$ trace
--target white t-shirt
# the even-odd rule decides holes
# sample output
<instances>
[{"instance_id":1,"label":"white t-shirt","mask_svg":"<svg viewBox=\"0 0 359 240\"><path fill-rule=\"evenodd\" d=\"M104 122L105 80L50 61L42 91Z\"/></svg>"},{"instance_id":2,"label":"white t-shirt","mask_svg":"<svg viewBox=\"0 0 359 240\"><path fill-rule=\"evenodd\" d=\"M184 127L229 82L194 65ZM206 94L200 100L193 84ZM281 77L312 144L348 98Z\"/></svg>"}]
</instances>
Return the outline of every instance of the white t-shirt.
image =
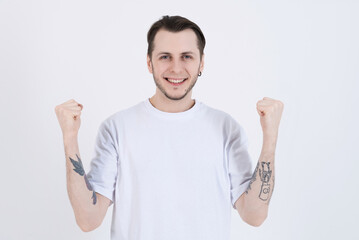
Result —
<instances>
[{"instance_id":1,"label":"white t-shirt","mask_svg":"<svg viewBox=\"0 0 359 240\"><path fill-rule=\"evenodd\" d=\"M114 203L111 233L111 240L229 240L230 233L231 210L235 202L247 188L252 175L252 162L247 148L248 144L247 137L242 126L227 113L210 107L196 99L193 107L183 112L171 113L161 111L156 108L147 99L137 104L113 114L101 123L98 133L95 146L95 154L91 163L91 169L87 176L95 191L108 198Z\"/></svg>"}]
</instances>

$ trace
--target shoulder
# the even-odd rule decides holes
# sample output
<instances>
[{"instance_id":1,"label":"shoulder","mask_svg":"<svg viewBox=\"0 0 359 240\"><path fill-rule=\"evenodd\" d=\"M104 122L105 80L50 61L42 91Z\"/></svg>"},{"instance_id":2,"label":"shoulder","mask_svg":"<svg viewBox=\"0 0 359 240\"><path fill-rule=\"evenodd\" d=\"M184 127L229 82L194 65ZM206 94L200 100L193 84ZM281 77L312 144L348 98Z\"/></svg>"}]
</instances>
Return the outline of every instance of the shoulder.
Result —
<instances>
[{"instance_id":1,"label":"shoulder","mask_svg":"<svg viewBox=\"0 0 359 240\"><path fill-rule=\"evenodd\" d=\"M209 115L218 119L227 119L231 117L230 114L224 111L214 107L210 106L206 104L202 103L202 106L205 114Z\"/></svg>"},{"instance_id":2,"label":"shoulder","mask_svg":"<svg viewBox=\"0 0 359 240\"><path fill-rule=\"evenodd\" d=\"M137 114L140 110L141 112L141 106L142 102L141 102L139 103L138 103L129 107L125 108L113 113L107 117L102 121L101 125L112 126L117 126L121 123L126 119L136 117L136 112Z\"/></svg>"},{"instance_id":3,"label":"shoulder","mask_svg":"<svg viewBox=\"0 0 359 240\"><path fill-rule=\"evenodd\" d=\"M205 104L203 104L205 111L204 111L208 118L212 118L213 119L218 123L216 124L221 123L225 126L229 128L237 126L237 127L240 126L239 122L229 113L224 111L217 108L212 107Z\"/></svg>"},{"instance_id":4,"label":"shoulder","mask_svg":"<svg viewBox=\"0 0 359 240\"><path fill-rule=\"evenodd\" d=\"M241 142L245 142L247 140L247 136L244 128L240 122L240 121L235 118L234 116L229 113L219 109L205 105L206 113L206 119L211 119L212 125L216 125L216 128L220 128L224 138L230 141L234 139L241 139Z\"/></svg>"}]
</instances>

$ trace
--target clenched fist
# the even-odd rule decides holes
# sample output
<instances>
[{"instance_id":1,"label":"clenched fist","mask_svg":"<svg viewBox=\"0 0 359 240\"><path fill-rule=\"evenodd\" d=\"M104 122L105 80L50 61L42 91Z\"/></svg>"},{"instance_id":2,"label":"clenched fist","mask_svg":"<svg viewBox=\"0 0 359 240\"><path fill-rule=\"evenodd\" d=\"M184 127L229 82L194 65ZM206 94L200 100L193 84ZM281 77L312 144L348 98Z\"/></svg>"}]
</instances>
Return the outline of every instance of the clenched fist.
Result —
<instances>
[{"instance_id":1,"label":"clenched fist","mask_svg":"<svg viewBox=\"0 0 359 240\"><path fill-rule=\"evenodd\" d=\"M83 106L75 101L75 100L72 99L55 107L55 110L60 126L62 130L63 136L77 136L80 127L81 121L80 117Z\"/></svg>"},{"instance_id":2,"label":"clenched fist","mask_svg":"<svg viewBox=\"0 0 359 240\"><path fill-rule=\"evenodd\" d=\"M284 105L281 101L266 97L264 97L263 100L259 100L257 103L257 111L260 116L260 122L262 127L263 135L266 137L272 137L276 138L278 131L282 113L284 106Z\"/></svg>"}]
</instances>

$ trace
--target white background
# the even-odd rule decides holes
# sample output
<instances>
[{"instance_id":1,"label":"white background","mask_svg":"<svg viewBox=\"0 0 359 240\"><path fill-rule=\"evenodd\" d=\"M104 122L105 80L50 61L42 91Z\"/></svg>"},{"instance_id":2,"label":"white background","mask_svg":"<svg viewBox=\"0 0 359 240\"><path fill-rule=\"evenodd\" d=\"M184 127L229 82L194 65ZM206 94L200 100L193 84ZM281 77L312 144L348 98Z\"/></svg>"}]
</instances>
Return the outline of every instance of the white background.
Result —
<instances>
[{"instance_id":1,"label":"white background","mask_svg":"<svg viewBox=\"0 0 359 240\"><path fill-rule=\"evenodd\" d=\"M65 158L61 132L54 110L55 106L72 98L84 105L79 138L80 152L87 172L93 153L96 133L101 122L111 114L140 102L154 94L155 84L146 67L146 34L152 23L165 15L180 15L188 18L201 26L207 41L205 52L205 68L194 89L192 97L232 115L245 129L250 141L249 150L254 162L258 161L263 137L255 103L265 96L281 100L284 104L276 155L276 184L267 219L258 229L243 222L237 212L233 210L231 239L286 239L296 240L309 239L358 239L357 226L359 214L358 207L358 163L359 131L358 127L359 33L358 1L277 1L176 1L104 1L72 0L52 1L0 0L0 151L1 155L0 180L1 187L0 210L0 239L53 239L110 239L111 207L102 225L93 232L84 233L77 226L67 194L65 173Z\"/></svg>"}]
</instances>

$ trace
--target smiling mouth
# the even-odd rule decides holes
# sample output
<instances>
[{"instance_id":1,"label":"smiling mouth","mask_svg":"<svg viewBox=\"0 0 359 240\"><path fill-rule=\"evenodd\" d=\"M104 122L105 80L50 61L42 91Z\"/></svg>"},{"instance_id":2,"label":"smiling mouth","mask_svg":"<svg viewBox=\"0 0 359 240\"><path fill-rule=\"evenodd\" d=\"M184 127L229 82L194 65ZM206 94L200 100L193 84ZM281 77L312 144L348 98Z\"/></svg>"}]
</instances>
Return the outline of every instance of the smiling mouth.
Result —
<instances>
[{"instance_id":1,"label":"smiling mouth","mask_svg":"<svg viewBox=\"0 0 359 240\"><path fill-rule=\"evenodd\" d=\"M164 78L169 82L175 84L179 84L183 82L189 78Z\"/></svg>"}]
</instances>

